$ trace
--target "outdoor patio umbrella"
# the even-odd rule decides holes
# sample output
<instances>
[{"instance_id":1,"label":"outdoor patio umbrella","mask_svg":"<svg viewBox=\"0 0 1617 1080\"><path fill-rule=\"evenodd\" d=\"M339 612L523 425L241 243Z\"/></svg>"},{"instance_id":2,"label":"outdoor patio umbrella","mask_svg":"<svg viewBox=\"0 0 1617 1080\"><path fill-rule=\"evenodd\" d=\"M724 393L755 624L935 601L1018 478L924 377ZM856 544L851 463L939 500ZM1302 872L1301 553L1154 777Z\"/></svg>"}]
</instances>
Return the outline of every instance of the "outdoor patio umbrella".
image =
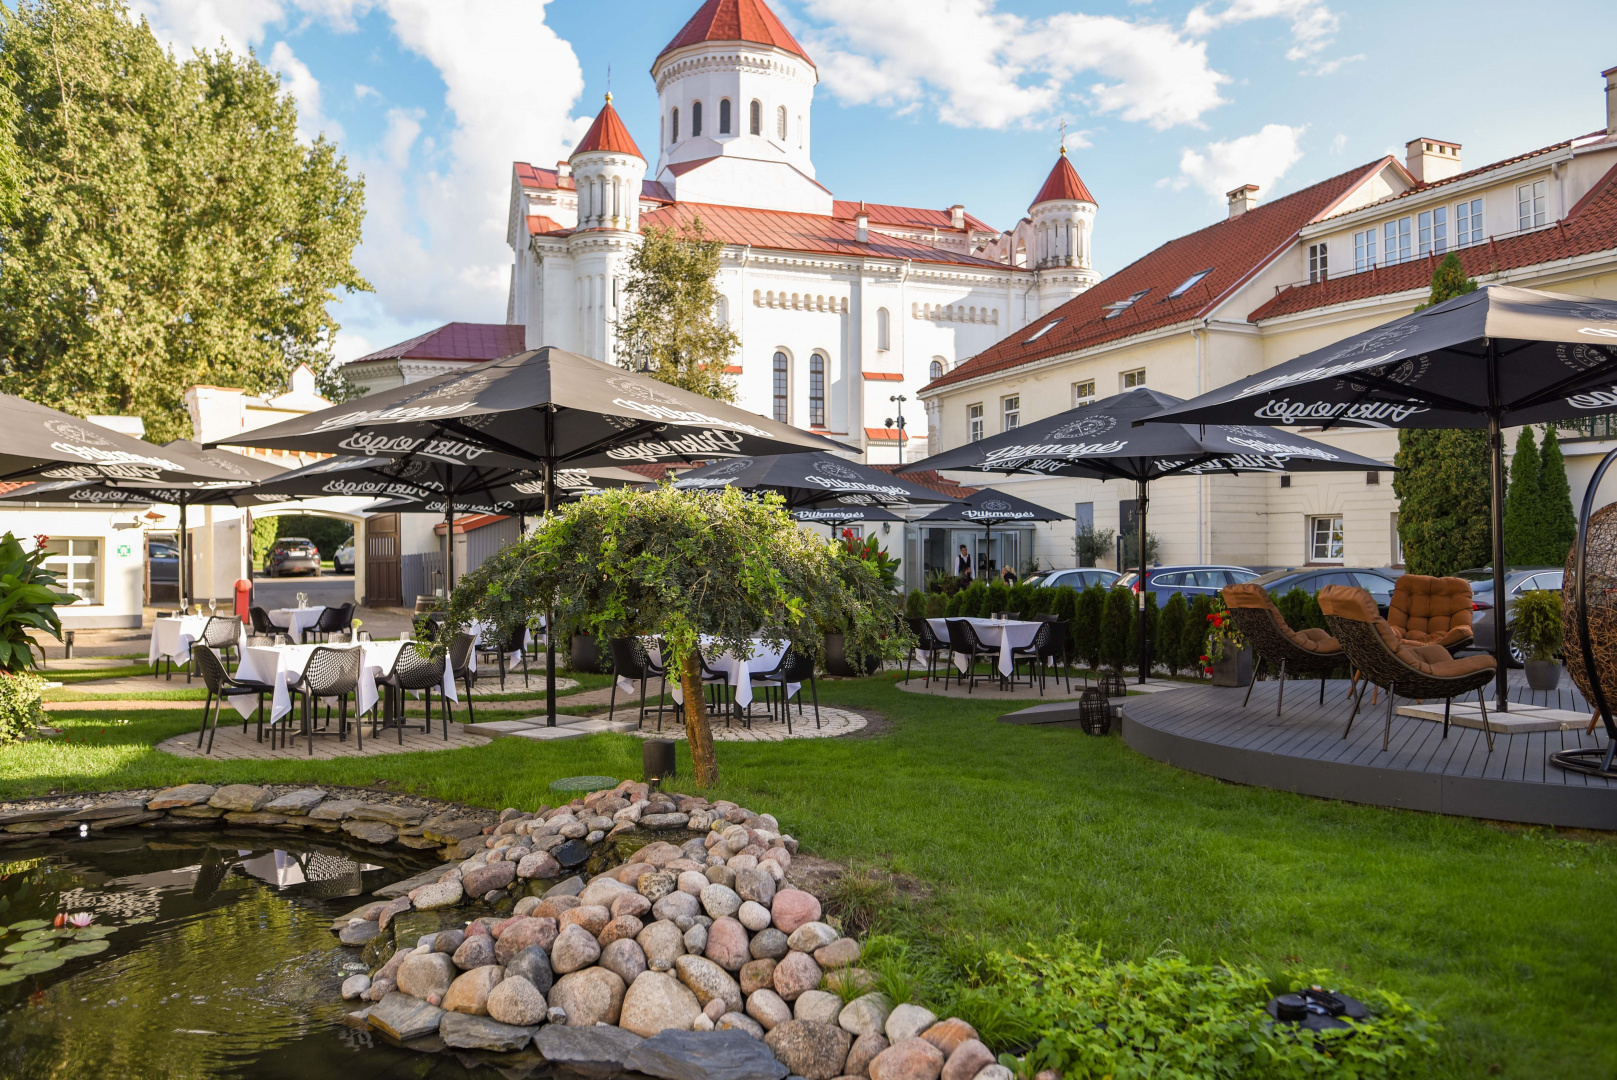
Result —
<instances>
[{"instance_id":1,"label":"outdoor patio umbrella","mask_svg":"<svg viewBox=\"0 0 1617 1080\"><path fill-rule=\"evenodd\" d=\"M836 529L856 524L901 522L906 520L881 507L858 504L851 505L834 501L796 509L790 511L793 518L801 524L822 524Z\"/></svg>"},{"instance_id":2,"label":"outdoor patio umbrella","mask_svg":"<svg viewBox=\"0 0 1617 1080\"><path fill-rule=\"evenodd\" d=\"M1137 485L1139 578L1142 598L1146 573L1145 543L1150 480L1182 474L1339 470L1388 470L1389 465L1294 435L1255 428L1189 424L1150 424L1139 428L1135 422L1179 404L1183 400L1147 388L1137 388L905 466L901 471L927 469L1129 480ZM1139 682L1146 681L1148 670L1144 621L1138 620Z\"/></svg>"},{"instance_id":3,"label":"outdoor patio umbrella","mask_svg":"<svg viewBox=\"0 0 1617 1080\"><path fill-rule=\"evenodd\" d=\"M554 477L559 468L621 465L638 462L710 460L719 457L841 448L830 440L669 385L647 376L551 347L484 363L473 369L370 394L356 400L233 437L232 443L315 452L421 459L455 465L540 470L546 482L546 509L554 507ZM554 642L547 639L547 721L556 723Z\"/></svg>"},{"instance_id":4,"label":"outdoor patio umbrella","mask_svg":"<svg viewBox=\"0 0 1617 1080\"><path fill-rule=\"evenodd\" d=\"M1495 596L1504 596L1503 506L1505 491L1502 427L1557 421L1617 410L1617 302L1493 284L1344 339L1162 411L1145 425L1214 423L1422 428L1487 428L1491 461L1493 569ZM1505 627L1496 645L1498 710L1508 711ZM1608 735L1617 740L1617 725L1607 718Z\"/></svg>"},{"instance_id":5,"label":"outdoor patio umbrella","mask_svg":"<svg viewBox=\"0 0 1617 1080\"><path fill-rule=\"evenodd\" d=\"M955 502L954 498L883 471L827 453L794 453L727 459L682 474L671 486L681 490L712 490L728 486L747 491L772 491L780 494L789 510L828 506L896 507Z\"/></svg>"},{"instance_id":6,"label":"outdoor patio umbrella","mask_svg":"<svg viewBox=\"0 0 1617 1080\"><path fill-rule=\"evenodd\" d=\"M952 505L946 505L919 519L919 523L966 523L984 526L986 543L994 526L1018 522L1049 522L1059 520L1070 520L1070 516L1055 510L994 489L981 490Z\"/></svg>"},{"instance_id":7,"label":"outdoor patio umbrella","mask_svg":"<svg viewBox=\"0 0 1617 1080\"><path fill-rule=\"evenodd\" d=\"M0 481L18 481L38 477L48 480L75 480L121 479L181 483L197 481L235 481L239 474L212 455L200 455L195 444L181 439L162 447L15 396L0 394Z\"/></svg>"}]
</instances>

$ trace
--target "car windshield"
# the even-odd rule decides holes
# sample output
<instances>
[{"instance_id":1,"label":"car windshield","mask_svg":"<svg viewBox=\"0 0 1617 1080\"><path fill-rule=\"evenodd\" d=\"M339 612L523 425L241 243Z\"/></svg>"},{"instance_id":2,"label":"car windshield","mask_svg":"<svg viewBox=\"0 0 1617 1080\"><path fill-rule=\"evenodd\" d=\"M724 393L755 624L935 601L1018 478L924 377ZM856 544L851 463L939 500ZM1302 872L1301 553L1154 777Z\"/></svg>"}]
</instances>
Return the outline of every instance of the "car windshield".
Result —
<instances>
[{"instance_id":1,"label":"car windshield","mask_svg":"<svg viewBox=\"0 0 1617 1080\"><path fill-rule=\"evenodd\" d=\"M1130 572L1122 575L1113 582L1114 585L1119 586L1128 587L1132 586L1137 575L1137 572Z\"/></svg>"},{"instance_id":2,"label":"car windshield","mask_svg":"<svg viewBox=\"0 0 1617 1080\"><path fill-rule=\"evenodd\" d=\"M1051 575L1048 573L1038 573L1029 576L1023 579L1023 584L1030 586L1041 586Z\"/></svg>"}]
</instances>

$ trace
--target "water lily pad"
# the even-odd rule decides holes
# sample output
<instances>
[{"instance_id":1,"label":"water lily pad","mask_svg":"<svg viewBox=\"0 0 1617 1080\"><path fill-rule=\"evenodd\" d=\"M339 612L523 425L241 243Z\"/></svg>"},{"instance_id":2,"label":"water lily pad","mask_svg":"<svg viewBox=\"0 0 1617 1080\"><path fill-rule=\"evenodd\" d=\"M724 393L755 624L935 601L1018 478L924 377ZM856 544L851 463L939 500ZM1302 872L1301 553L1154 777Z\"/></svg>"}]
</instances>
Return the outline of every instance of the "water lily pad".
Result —
<instances>
[{"instance_id":1,"label":"water lily pad","mask_svg":"<svg viewBox=\"0 0 1617 1080\"><path fill-rule=\"evenodd\" d=\"M16 965L11 968L12 972L24 975L37 974L56 969L62 966L64 961L59 954L54 954L36 956L21 964Z\"/></svg>"},{"instance_id":2,"label":"water lily pad","mask_svg":"<svg viewBox=\"0 0 1617 1080\"><path fill-rule=\"evenodd\" d=\"M17 952L15 953L0 953L0 964L7 965L11 965L21 963L31 958L36 954L29 952Z\"/></svg>"},{"instance_id":3,"label":"water lily pad","mask_svg":"<svg viewBox=\"0 0 1617 1080\"><path fill-rule=\"evenodd\" d=\"M72 936L73 930L69 928L42 928L26 931L22 936L23 940L52 939L60 939Z\"/></svg>"},{"instance_id":4,"label":"water lily pad","mask_svg":"<svg viewBox=\"0 0 1617 1080\"><path fill-rule=\"evenodd\" d=\"M74 929L71 935L74 939L82 941L89 940L98 940L109 936L117 930L113 927L101 926L91 926L86 928Z\"/></svg>"},{"instance_id":5,"label":"water lily pad","mask_svg":"<svg viewBox=\"0 0 1617 1080\"><path fill-rule=\"evenodd\" d=\"M154 922L157 916L148 915L141 915L132 917L127 920L127 925L140 924Z\"/></svg>"},{"instance_id":6,"label":"water lily pad","mask_svg":"<svg viewBox=\"0 0 1617 1080\"><path fill-rule=\"evenodd\" d=\"M49 921L41 919L31 919L10 924L9 929L13 931L25 931L52 926Z\"/></svg>"},{"instance_id":7,"label":"water lily pad","mask_svg":"<svg viewBox=\"0 0 1617 1080\"><path fill-rule=\"evenodd\" d=\"M11 969L4 969L0 971L0 987L6 986L22 981L27 976L18 973Z\"/></svg>"},{"instance_id":8,"label":"water lily pad","mask_svg":"<svg viewBox=\"0 0 1617 1080\"><path fill-rule=\"evenodd\" d=\"M104 940L74 942L63 946L53 954L64 959L68 959L95 954L104 951L110 947L110 943Z\"/></svg>"},{"instance_id":9,"label":"water lily pad","mask_svg":"<svg viewBox=\"0 0 1617 1080\"><path fill-rule=\"evenodd\" d=\"M55 944L55 940L51 938L36 938L34 939L26 939L11 943L4 947L4 951L12 953L19 953L52 948Z\"/></svg>"}]
</instances>

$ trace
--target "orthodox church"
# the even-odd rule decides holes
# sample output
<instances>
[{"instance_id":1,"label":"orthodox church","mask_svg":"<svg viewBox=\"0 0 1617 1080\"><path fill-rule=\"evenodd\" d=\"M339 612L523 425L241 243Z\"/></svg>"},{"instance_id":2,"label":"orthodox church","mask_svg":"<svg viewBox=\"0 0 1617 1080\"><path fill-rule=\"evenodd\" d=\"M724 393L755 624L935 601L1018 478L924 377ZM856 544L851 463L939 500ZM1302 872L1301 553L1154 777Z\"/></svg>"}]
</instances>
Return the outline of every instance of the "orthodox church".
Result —
<instances>
[{"instance_id":1,"label":"orthodox church","mask_svg":"<svg viewBox=\"0 0 1617 1080\"><path fill-rule=\"evenodd\" d=\"M507 239L514 252L506 323L521 328L526 348L553 345L607 361L615 360L615 329L629 260L645 226L683 226L699 218L708 235L723 241L718 318L735 328L742 344L730 367L743 407L830 436L873 465L925 457L936 423L916 396L920 388L1091 287L1098 279L1089 254L1096 204L1063 149L1025 218L1004 233L956 206L934 209L841 199L817 180L812 155L815 64L763 0L707 0L654 60L650 71L658 97L659 130L633 137L612 105L611 95L570 157L550 168L514 163Z\"/></svg>"}]
</instances>

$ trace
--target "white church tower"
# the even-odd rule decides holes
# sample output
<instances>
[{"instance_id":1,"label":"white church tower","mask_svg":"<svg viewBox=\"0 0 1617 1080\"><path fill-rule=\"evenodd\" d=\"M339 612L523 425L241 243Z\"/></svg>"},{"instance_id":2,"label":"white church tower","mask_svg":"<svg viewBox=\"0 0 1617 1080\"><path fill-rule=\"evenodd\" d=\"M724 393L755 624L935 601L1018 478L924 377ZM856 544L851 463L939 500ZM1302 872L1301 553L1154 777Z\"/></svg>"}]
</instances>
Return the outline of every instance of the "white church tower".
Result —
<instances>
[{"instance_id":1,"label":"white church tower","mask_svg":"<svg viewBox=\"0 0 1617 1080\"><path fill-rule=\"evenodd\" d=\"M1100 275L1093 270L1091 258L1091 234L1097 209L1096 202L1070 162L1063 144L1056 164L1030 207L1033 238L1029 261L1037 271L1041 312L1048 312L1090 288L1099 281Z\"/></svg>"},{"instance_id":2,"label":"white church tower","mask_svg":"<svg viewBox=\"0 0 1617 1080\"><path fill-rule=\"evenodd\" d=\"M614 330L620 310L622 277L639 241L641 187L648 166L611 102L610 92L602 109L568 161L577 197L578 224L571 247L574 257L579 322L578 350L601 361L613 360Z\"/></svg>"}]
</instances>

